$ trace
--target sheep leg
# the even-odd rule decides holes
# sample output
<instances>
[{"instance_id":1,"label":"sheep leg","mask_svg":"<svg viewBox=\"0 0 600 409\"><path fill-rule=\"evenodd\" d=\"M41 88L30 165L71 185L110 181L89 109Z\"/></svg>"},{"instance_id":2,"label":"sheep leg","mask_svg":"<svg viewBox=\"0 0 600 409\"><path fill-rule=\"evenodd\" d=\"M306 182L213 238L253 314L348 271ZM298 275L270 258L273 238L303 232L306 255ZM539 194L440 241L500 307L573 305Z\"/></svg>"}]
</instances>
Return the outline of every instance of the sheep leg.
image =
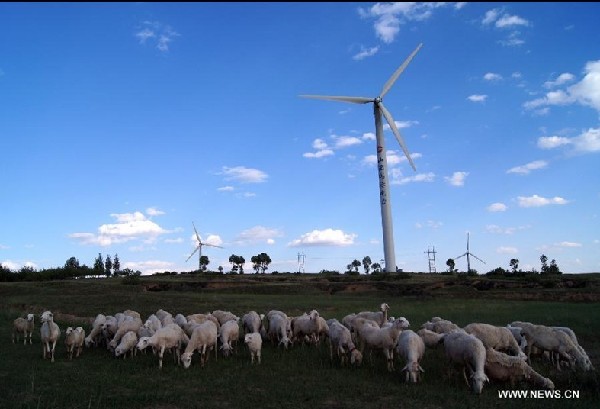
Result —
<instances>
[{"instance_id":1,"label":"sheep leg","mask_svg":"<svg viewBox=\"0 0 600 409\"><path fill-rule=\"evenodd\" d=\"M56 344L56 340L52 343L51 356L51 362L54 362L54 353Z\"/></svg>"},{"instance_id":2,"label":"sheep leg","mask_svg":"<svg viewBox=\"0 0 600 409\"><path fill-rule=\"evenodd\" d=\"M165 348L165 347L166 346L162 345L159 350L159 354L158 352L159 358L159 369L162 369L162 361Z\"/></svg>"}]
</instances>

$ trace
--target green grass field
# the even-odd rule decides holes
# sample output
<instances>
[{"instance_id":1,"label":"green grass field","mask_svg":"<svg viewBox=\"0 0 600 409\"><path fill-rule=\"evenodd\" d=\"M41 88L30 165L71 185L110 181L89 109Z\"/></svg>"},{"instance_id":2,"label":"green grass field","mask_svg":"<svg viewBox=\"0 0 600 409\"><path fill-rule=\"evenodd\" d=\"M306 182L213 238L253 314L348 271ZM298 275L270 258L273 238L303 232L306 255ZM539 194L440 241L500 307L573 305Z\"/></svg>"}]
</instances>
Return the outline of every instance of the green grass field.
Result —
<instances>
[{"instance_id":1,"label":"green grass field","mask_svg":"<svg viewBox=\"0 0 600 409\"><path fill-rule=\"evenodd\" d=\"M548 325L570 326L574 331L596 367L600 367L600 302L516 301L512 295L474 296L471 290L449 290L438 296L415 296L391 295L383 282L364 291L336 290L322 280L271 278L267 281L234 286L226 285L226 281L243 281L242 277L224 279L221 285L195 285L199 278L142 277L140 284L124 285L120 279L30 283L0 283L0 352L0 408L147 408L164 409L187 408L385 408L399 407L438 408L458 407L595 408L600 404L598 374L576 372L566 369L559 372L548 363L537 360L533 365L537 371L553 380L558 391L576 391L580 397L575 399L500 399L497 391L511 388L505 384L487 384L480 396L470 393L460 374L447 365L442 349L427 350L422 365L426 372L420 385L404 384L400 372L388 372L383 358L375 354L358 368L341 367L337 362L330 362L328 347L296 346L287 351L263 343L263 364L251 366L248 353L241 342L237 354L227 359L220 356L216 362L213 355L204 369L199 366L197 353L188 371L174 363L171 355L165 354L162 371L158 369L158 360L151 353L124 360L115 358L103 349L85 349L79 358L68 361L63 340L66 326L82 325L89 332L89 322L97 313L112 314L129 308L138 311L144 318L161 308L173 313L188 314L223 309L230 310L240 316L250 310L266 313L269 309L280 309L293 316L315 308L326 318L341 318L348 313L376 309L383 301L391 305L390 315L406 317L414 330L433 316L441 316L463 326L471 322L485 322L502 326L516 319ZM44 310L52 310L63 334L56 351L56 362L43 361L39 333L39 314ZM36 327L33 345L11 344L12 320L28 312L36 312ZM165 283L178 284L163 287L164 291L148 291L148 284ZM528 384L519 384L514 389L528 389ZM411 286L410 280L404 280L402 286ZM413 279L415 287L421 278Z\"/></svg>"}]
</instances>

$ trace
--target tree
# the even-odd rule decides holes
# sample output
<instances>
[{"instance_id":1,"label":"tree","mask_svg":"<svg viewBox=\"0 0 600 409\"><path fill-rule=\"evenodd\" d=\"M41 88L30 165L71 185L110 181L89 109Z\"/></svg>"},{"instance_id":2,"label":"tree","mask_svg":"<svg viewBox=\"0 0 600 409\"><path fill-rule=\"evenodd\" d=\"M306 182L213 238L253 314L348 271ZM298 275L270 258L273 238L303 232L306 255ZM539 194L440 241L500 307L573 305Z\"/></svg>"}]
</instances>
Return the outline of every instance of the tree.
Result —
<instances>
[{"instance_id":1,"label":"tree","mask_svg":"<svg viewBox=\"0 0 600 409\"><path fill-rule=\"evenodd\" d=\"M373 270L373 274L376 274L381 273L381 265L378 263L373 263L371 266Z\"/></svg>"},{"instance_id":2,"label":"tree","mask_svg":"<svg viewBox=\"0 0 600 409\"><path fill-rule=\"evenodd\" d=\"M510 260L510 267L512 268L512 272L513 274L517 273L518 269L519 260L514 258Z\"/></svg>"},{"instance_id":3,"label":"tree","mask_svg":"<svg viewBox=\"0 0 600 409\"><path fill-rule=\"evenodd\" d=\"M369 256L365 256L362 261L362 263L364 270L365 274L369 274L372 262L370 257Z\"/></svg>"},{"instance_id":4,"label":"tree","mask_svg":"<svg viewBox=\"0 0 600 409\"><path fill-rule=\"evenodd\" d=\"M201 255L199 262L201 271L205 271L207 270L207 266L210 262L208 257L204 255L202 257Z\"/></svg>"},{"instance_id":5,"label":"tree","mask_svg":"<svg viewBox=\"0 0 600 409\"><path fill-rule=\"evenodd\" d=\"M104 265L105 265L105 271L106 277L110 277L111 275L111 269L113 268L113 264L110 255L107 255L106 258Z\"/></svg>"},{"instance_id":6,"label":"tree","mask_svg":"<svg viewBox=\"0 0 600 409\"><path fill-rule=\"evenodd\" d=\"M70 270L74 270L79 268L80 267L79 260L75 257L70 257L65 263L64 268Z\"/></svg>"},{"instance_id":7,"label":"tree","mask_svg":"<svg viewBox=\"0 0 600 409\"><path fill-rule=\"evenodd\" d=\"M356 259L352 261L351 265L355 272L356 273L358 273L358 269L361 265L361 262L358 260Z\"/></svg>"},{"instance_id":8,"label":"tree","mask_svg":"<svg viewBox=\"0 0 600 409\"><path fill-rule=\"evenodd\" d=\"M224 267L220 266L218 268L219 273L222 274L223 274L223 268Z\"/></svg>"},{"instance_id":9,"label":"tree","mask_svg":"<svg viewBox=\"0 0 600 409\"><path fill-rule=\"evenodd\" d=\"M542 254L540 257L541 267L541 274L545 274L548 272L548 268L547 261L548 259L546 255Z\"/></svg>"},{"instance_id":10,"label":"tree","mask_svg":"<svg viewBox=\"0 0 600 409\"><path fill-rule=\"evenodd\" d=\"M446 262L447 267L448 265L448 272L454 272L455 270L455 260L451 258L449 258Z\"/></svg>"},{"instance_id":11,"label":"tree","mask_svg":"<svg viewBox=\"0 0 600 409\"><path fill-rule=\"evenodd\" d=\"M93 270L96 275L101 275L104 271L104 265L101 253L99 253L97 258L95 260Z\"/></svg>"},{"instance_id":12,"label":"tree","mask_svg":"<svg viewBox=\"0 0 600 409\"><path fill-rule=\"evenodd\" d=\"M259 256L257 255L251 257L251 261L253 265L253 269L254 269L257 275L260 268Z\"/></svg>"},{"instance_id":13,"label":"tree","mask_svg":"<svg viewBox=\"0 0 600 409\"><path fill-rule=\"evenodd\" d=\"M262 274L265 274L265 272L268 268L269 265L272 261L269 255L268 254L263 252L264 253L261 253L256 256L257 258L258 264Z\"/></svg>"},{"instance_id":14,"label":"tree","mask_svg":"<svg viewBox=\"0 0 600 409\"><path fill-rule=\"evenodd\" d=\"M113 259L113 270L115 275L117 275L120 270L120 262L117 254L116 253Z\"/></svg>"},{"instance_id":15,"label":"tree","mask_svg":"<svg viewBox=\"0 0 600 409\"><path fill-rule=\"evenodd\" d=\"M232 264L232 268L231 273L235 274L236 273L243 274L243 265L245 262L244 256L240 256L233 254L229 257L229 262Z\"/></svg>"},{"instance_id":16,"label":"tree","mask_svg":"<svg viewBox=\"0 0 600 409\"><path fill-rule=\"evenodd\" d=\"M562 274L562 273L557 265L556 260L554 259L552 259L548 268L548 274Z\"/></svg>"}]
</instances>

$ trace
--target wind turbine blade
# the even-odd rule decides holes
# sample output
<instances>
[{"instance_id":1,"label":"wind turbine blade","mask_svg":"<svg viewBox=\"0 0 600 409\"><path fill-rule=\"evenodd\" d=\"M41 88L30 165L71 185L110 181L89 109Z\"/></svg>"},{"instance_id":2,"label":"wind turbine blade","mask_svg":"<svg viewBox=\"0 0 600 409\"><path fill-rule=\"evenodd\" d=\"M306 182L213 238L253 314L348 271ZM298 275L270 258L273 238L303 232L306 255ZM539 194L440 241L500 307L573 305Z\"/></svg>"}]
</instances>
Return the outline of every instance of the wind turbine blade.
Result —
<instances>
[{"instance_id":1,"label":"wind turbine blade","mask_svg":"<svg viewBox=\"0 0 600 409\"><path fill-rule=\"evenodd\" d=\"M203 245L212 247L223 248L223 247L216 245L207 243L203 243Z\"/></svg>"},{"instance_id":2,"label":"wind turbine blade","mask_svg":"<svg viewBox=\"0 0 600 409\"><path fill-rule=\"evenodd\" d=\"M300 97L307 98L325 100L329 100L345 102L359 104L364 104L374 102L374 98L359 97L339 96L335 96L313 95L300 95Z\"/></svg>"},{"instance_id":3,"label":"wind turbine blade","mask_svg":"<svg viewBox=\"0 0 600 409\"><path fill-rule=\"evenodd\" d=\"M382 113L389 125L409 162L414 171L416 171L416 168L408 150L400 133L396 126L393 118L387 109L383 105L380 101L379 106Z\"/></svg>"},{"instance_id":4,"label":"wind turbine blade","mask_svg":"<svg viewBox=\"0 0 600 409\"><path fill-rule=\"evenodd\" d=\"M486 264L485 261L484 261L473 254L470 255L472 256L483 263Z\"/></svg>"},{"instance_id":5,"label":"wind turbine blade","mask_svg":"<svg viewBox=\"0 0 600 409\"><path fill-rule=\"evenodd\" d=\"M463 254L455 258L455 260L456 260L468 254L466 253Z\"/></svg>"},{"instance_id":6,"label":"wind turbine blade","mask_svg":"<svg viewBox=\"0 0 600 409\"><path fill-rule=\"evenodd\" d=\"M186 260L186 262L197 252L200 247L199 245L198 247L196 247L194 251L191 254Z\"/></svg>"},{"instance_id":7,"label":"wind turbine blade","mask_svg":"<svg viewBox=\"0 0 600 409\"><path fill-rule=\"evenodd\" d=\"M414 57L418 51L419 51L423 44L421 42L417 47L409 56L399 68L394 72L390 78L385 84L380 94L380 97L383 98L391 88L399 76L404 70Z\"/></svg>"},{"instance_id":8,"label":"wind turbine blade","mask_svg":"<svg viewBox=\"0 0 600 409\"><path fill-rule=\"evenodd\" d=\"M193 226L196 236L196 237L199 243L203 243L202 242L198 233L195 227L195 225L192 221L193 225Z\"/></svg>"}]
</instances>

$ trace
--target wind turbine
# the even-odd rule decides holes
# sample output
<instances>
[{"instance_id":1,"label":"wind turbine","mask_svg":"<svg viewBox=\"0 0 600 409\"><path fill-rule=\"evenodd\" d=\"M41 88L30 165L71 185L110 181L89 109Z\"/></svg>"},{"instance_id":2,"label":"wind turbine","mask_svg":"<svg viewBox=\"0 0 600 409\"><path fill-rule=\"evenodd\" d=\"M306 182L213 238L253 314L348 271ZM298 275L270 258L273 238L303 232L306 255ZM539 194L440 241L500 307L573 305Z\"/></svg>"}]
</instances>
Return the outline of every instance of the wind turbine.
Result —
<instances>
[{"instance_id":1,"label":"wind turbine","mask_svg":"<svg viewBox=\"0 0 600 409\"><path fill-rule=\"evenodd\" d=\"M375 120L377 153L380 194L380 201L383 235L385 266L386 272L396 272L396 267L390 197L389 186L387 179L388 175L385 142L383 133L382 114L389 125L412 168L417 171L408 150L391 114L383 105L383 98L391 88L399 76L405 69L422 46L421 42L402 64L392 75L384 85L379 95L373 98L365 97L334 96L312 95L299 95L303 97L317 99L329 100L359 104L373 103Z\"/></svg>"},{"instance_id":2,"label":"wind turbine","mask_svg":"<svg viewBox=\"0 0 600 409\"><path fill-rule=\"evenodd\" d=\"M461 257L466 256L467 258L467 267L468 267L467 272L468 274L471 270L470 265L470 256L474 257L475 258L485 264L486 264L485 261L482 260L473 254L469 252L469 232L467 232L467 252L455 258L455 260L456 260Z\"/></svg>"},{"instance_id":3,"label":"wind turbine","mask_svg":"<svg viewBox=\"0 0 600 409\"><path fill-rule=\"evenodd\" d=\"M216 245L210 244L202 241L197 231L193 222L192 222L196 237L198 243L196 248L195 249L186 260L186 262L197 252L195 251L199 251L199 271L201 268L202 246L208 246L212 247L223 248L223 247Z\"/></svg>"}]
</instances>

